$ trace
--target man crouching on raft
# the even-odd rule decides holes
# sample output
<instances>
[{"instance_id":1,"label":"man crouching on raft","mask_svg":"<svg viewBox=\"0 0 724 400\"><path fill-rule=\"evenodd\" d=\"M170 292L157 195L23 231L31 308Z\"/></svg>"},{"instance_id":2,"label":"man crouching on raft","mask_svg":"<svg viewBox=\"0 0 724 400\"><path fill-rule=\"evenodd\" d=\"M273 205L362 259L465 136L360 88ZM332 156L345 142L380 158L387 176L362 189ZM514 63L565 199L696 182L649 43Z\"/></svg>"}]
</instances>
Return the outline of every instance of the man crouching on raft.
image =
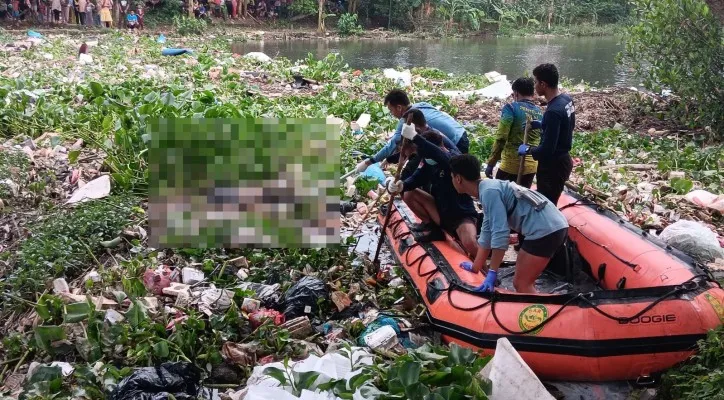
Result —
<instances>
[{"instance_id":1,"label":"man crouching on raft","mask_svg":"<svg viewBox=\"0 0 724 400\"><path fill-rule=\"evenodd\" d=\"M457 193L451 183L449 162L450 158L460 153L453 143L436 130L428 126L422 110L412 109L407 112L411 114L414 126L405 124L402 130L402 136L410 141L402 151L403 153L414 152L421 157L418 167L410 177L395 181L393 176L388 178L385 185L389 193L402 193L403 200L423 222L411 227L412 231L429 232L416 239L420 243L445 240L444 230L459 241L469 257L474 258L479 249L476 243L476 225L478 216L471 197ZM418 188L432 183L432 195Z\"/></svg>"},{"instance_id":2,"label":"man crouching on raft","mask_svg":"<svg viewBox=\"0 0 724 400\"><path fill-rule=\"evenodd\" d=\"M534 283L546 267L556 252L566 239L569 225L564 215L548 200L541 194L508 181L490 179L484 180L480 177L481 163L477 158L471 155L458 155L450 159L451 178L456 191L478 198L484 211L481 233L478 241L479 249L471 269L474 274L482 270L486 260L492 251L491 263L484 282L477 291L493 291L496 284L498 270L509 244L509 236L511 229L522 234L524 238L517 259L513 284L516 291L522 293L536 293Z\"/></svg>"}]
</instances>

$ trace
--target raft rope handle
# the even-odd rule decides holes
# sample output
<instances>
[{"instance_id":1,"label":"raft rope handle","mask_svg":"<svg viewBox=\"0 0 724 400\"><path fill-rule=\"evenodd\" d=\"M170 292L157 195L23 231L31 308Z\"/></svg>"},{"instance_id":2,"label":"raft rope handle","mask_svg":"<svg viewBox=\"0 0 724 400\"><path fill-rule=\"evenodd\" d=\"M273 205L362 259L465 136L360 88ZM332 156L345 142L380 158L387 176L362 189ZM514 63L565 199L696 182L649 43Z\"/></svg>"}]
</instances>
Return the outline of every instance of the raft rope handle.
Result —
<instances>
[{"instance_id":1,"label":"raft rope handle","mask_svg":"<svg viewBox=\"0 0 724 400\"><path fill-rule=\"evenodd\" d=\"M541 328L556 317L562 311L575 300L582 300L592 307L596 311L605 317L618 322L629 322L634 319L638 318L650 310L655 306L669 297L684 291L693 290L699 287L699 283L694 280L702 277L708 279L707 275L696 275L658 298L631 317L617 317L609 314L601 309L587 298L592 296L594 292L581 293L567 301L554 313L539 324L532 328L518 332L511 330L502 324L497 315L495 310L496 296L491 299L491 314L498 325L505 331L511 334L526 334L532 332Z\"/></svg>"},{"instance_id":2,"label":"raft rope handle","mask_svg":"<svg viewBox=\"0 0 724 400\"><path fill-rule=\"evenodd\" d=\"M594 240L583 232L580 228L583 224L578 226L573 226L573 228L577 230L582 236L590 242L602 248L616 259L631 268L635 270L636 267L638 267L638 264L633 263L624 259L616 254L607 246L599 243Z\"/></svg>"}]
</instances>

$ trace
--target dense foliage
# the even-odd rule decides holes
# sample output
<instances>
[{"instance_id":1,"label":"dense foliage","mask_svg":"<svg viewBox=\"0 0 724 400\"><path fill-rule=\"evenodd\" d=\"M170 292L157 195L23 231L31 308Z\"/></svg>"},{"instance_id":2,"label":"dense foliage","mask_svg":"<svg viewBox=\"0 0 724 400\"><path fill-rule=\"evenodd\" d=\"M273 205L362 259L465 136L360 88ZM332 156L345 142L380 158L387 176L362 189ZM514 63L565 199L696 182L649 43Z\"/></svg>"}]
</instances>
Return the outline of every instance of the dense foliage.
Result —
<instances>
[{"instance_id":1,"label":"dense foliage","mask_svg":"<svg viewBox=\"0 0 724 400\"><path fill-rule=\"evenodd\" d=\"M627 29L627 39L624 54L624 61L633 67L642 79L646 87L657 92L667 89L682 99L674 110L674 115L692 126L710 126L714 135L720 137L724 132L724 93L721 89L721 82L724 75L724 47L722 26L703 0L634 0L636 12L639 22Z\"/></svg>"},{"instance_id":2,"label":"dense foliage","mask_svg":"<svg viewBox=\"0 0 724 400\"><path fill-rule=\"evenodd\" d=\"M699 352L689 361L664 375L662 383L662 396L664 400L683 399L724 399L724 369L722 369L722 360L724 360L724 326L708 333L707 339L699 342L698 347Z\"/></svg>"},{"instance_id":3,"label":"dense foliage","mask_svg":"<svg viewBox=\"0 0 724 400\"><path fill-rule=\"evenodd\" d=\"M361 33L364 29L359 25L357 15L353 14L346 13L341 15L338 21L337 26L338 31L340 35L344 36L355 35Z\"/></svg>"}]
</instances>

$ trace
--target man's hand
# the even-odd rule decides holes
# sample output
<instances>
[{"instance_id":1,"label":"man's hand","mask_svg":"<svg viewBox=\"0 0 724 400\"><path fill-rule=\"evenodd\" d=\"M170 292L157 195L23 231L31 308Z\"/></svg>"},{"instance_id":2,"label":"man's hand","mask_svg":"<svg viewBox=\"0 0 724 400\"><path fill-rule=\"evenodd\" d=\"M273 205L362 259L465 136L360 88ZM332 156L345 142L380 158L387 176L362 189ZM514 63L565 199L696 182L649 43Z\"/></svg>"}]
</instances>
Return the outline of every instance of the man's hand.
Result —
<instances>
[{"instance_id":1,"label":"man's hand","mask_svg":"<svg viewBox=\"0 0 724 400\"><path fill-rule=\"evenodd\" d=\"M542 121L538 120L532 120L531 123L531 129L542 129Z\"/></svg>"},{"instance_id":2,"label":"man's hand","mask_svg":"<svg viewBox=\"0 0 724 400\"><path fill-rule=\"evenodd\" d=\"M369 160L363 160L356 166L355 171L357 173L361 173L365 171L368 167L370 165L368 161Z\"/></svg>"},{"instance_id":3,"label":"man's hand","mask_svg":"<svg viewBox=\"0 0 724 400\"><path fill-rule=\"evenodd\" d=\"M403 191L403 181L401 180L397 180L396 181L394 177L388 177L385 181L385 187L390 194L395 195Z\"/></svg>"},{"instance_id":4,"label":"man's hand","mask_svg":"<svg viewBox=\"0 0 724 400\"><path fill-rule=\"evenodd\" d=\"M469 272L477 273L477 271L474 271L473 268L473 263L468 261L464 261L460 263L460 267L465 270Z\"/></svg>"},{"instance_id":5,"label":"man's hand","mask_svg":"<svg viewBox=\"0 0 724 400\"><path fill-rule=\"evenodd\" d=\"M493 178L493 174L494 164L488 164L485 170L485 176L488 178Z\"/></svg>"},{"instance_id":6,"label":"man's hand","mask_svg":"<svg viewBox=\"0 0 724 400\"><path fill-rule=\"evenodd\" d=\"M523 156L527 154L530 150L530 146L526 144L521 144L518 149L518 155Z\"/></svg>"},{"instance_id":7,"label":"man's hand","mask_svg":"<svg viewBox=\"0 0 724 400\"><path fill-rule=\"evenodd\" d=\"M487 273L486 278L484 282L481 286L476 289L476 291L483 292L493 292L496 284L497 276L497 272L491 269Z\"/></svg>"},{"instance_id":8,"label":"man's hand","mask_svg":"<svg viewBox=\"0 0 724 400\"><path fill-rule=\"evenodd\" d=\"M414 126L411 124L405 124L403 128L401 133L403 137L409 140L413 140L417 133Z\"/></svg>"}]
</instances>

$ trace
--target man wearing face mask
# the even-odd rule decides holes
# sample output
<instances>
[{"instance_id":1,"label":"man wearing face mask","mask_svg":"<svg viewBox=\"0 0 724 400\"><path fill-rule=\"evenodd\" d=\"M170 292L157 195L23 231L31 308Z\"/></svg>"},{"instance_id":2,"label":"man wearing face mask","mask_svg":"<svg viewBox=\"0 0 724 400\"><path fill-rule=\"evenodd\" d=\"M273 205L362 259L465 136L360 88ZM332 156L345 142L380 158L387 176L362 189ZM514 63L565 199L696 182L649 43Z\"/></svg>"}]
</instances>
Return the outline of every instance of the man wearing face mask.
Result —
<instances>
[{"instance_id":1,"label":"man wearing face mask","mask_svg":"<svg viewBox=\"0 0 724 400\"><path fill-rule=\"evenodd\" d=\"M453 143L438 131L428 126L422 111L412 108L403 117L411 113L414 126L405 124L400 134L409 141L402 152L415 152L422 160L413 174L408 178L395 181L393 177L388 178L384 185L391 194L402 193L403 200L422 221L422 223L413 225L410 230L427 233L416 241L427 242L445 240L444 230L458 240L469 257L473 260L478 250L476 239L477 214L471 197L456 192L451 180L449 160L460 153ZM432 183L432 195L418 188Z\"/></svg>"},{"instance_id":2,"label":"man wearing face mask","mask_svg":"<svg viewBox=\"0 0 724 400\"><path fill-rule=\"evenodd\" d=\"M384 103L392 115L399 119L395 133L388 143L372 157L359 163L356 168L356 172L360 173L365 171L368 166L387 159L388 162L397 162L398 155L394 153L401 140L401 134L404 124L403 116L411 109L417 109L421 111L429 126L439 132L453 144L450 148L455 148L463 154L468 154L469 142L467 133L464 127L448 114L439 110L430 104L425 102L411 104L409 98L405 92L399 89L393 89L385 96ZM409 160L408 167L404 169L401 175L403 179L409 177L415 170L422 157L415 155Z\"/></svg>"},{"instance_id":3,"label":"man wearing face mask","mask_svg":"<svg viewBox=\"0 0 724 400\"><path fill-rule=\"evenodd\" d=\"M501 164L495 176L496 179L511 181L516 181L520 160L518 153L518 148L524 141L524 134L527 116L536 122L542 118L541 108L533 103L534 89L534 80L530 78L517 78L512 85L514 102L505 104L502 110L496 139L484 174L489 178L493 177L492 173L496 163L501 160ZM521 183L523 187L530 188L533 182L538 164L531 155L526 155ZM540 129L530 129L526 144L537 147L540 141Z\"/></svg>"}]
</instances>

